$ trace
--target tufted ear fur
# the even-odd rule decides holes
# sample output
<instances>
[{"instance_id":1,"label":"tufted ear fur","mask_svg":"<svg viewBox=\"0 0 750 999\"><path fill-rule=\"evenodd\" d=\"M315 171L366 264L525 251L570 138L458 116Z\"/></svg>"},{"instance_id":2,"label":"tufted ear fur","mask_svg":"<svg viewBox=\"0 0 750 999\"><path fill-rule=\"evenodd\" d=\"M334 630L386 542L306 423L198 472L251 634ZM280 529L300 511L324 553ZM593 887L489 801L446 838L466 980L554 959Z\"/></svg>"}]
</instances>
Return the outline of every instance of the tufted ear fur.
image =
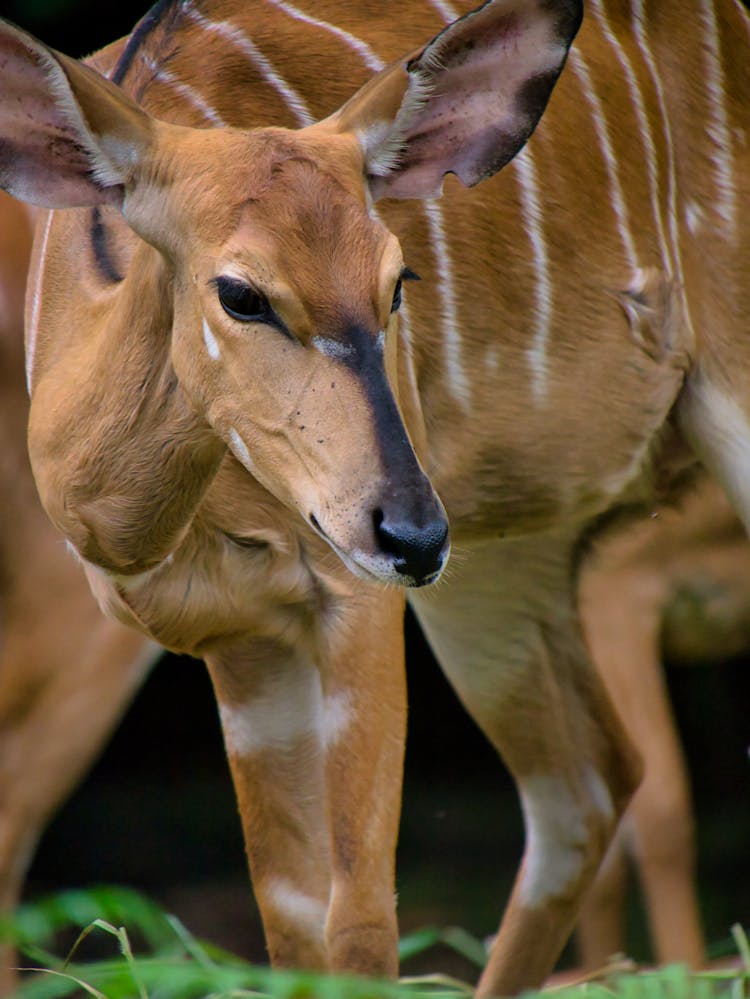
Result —
<instances>
[{"instance_id":1,"label":"tufted ear fur","mask_svg":"<svg viewBox=\"0 0 750 999\"><path fill-rule=\"evenodd\" d=\"M19 199L46 207L61 208L107 203L121 205L124 187L150 148L153 130L150 117L133 103L119 88L82 63L49 49L27 33L0 18L0 186Z\"/></svg>"},{"instance_id":2,"label":"tufted ear fur","mask_svg":"<svg viewBox=\"0 0 750 999\"><path fill-rule=\"evenodd\" d=\"M542 115L582 19L581 0L492 0L453 23L422 49L378 74L323 124L338 131L355 133L363 150L371 197L430 198L440 194L445 173L454 173L468 187L494 174L522 148Z\"/></svg>"}]
</instances>

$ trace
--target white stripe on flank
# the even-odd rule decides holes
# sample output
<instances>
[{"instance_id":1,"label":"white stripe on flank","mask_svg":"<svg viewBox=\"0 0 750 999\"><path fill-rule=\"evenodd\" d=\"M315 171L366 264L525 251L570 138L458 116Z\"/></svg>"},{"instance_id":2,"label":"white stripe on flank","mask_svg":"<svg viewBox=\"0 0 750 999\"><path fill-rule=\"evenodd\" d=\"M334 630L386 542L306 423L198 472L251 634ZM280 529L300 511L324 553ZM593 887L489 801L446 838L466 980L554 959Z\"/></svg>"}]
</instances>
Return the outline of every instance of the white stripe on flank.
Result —
<instances>
[{"instance_id":1,"label":"white stripe on flank","mask_svg":"<svg viewBox=\"0 0 750 999\"><path fill-rule=\"evenodd\" d=\"M633 31L640 51L651 77L658 103L664 137L666 142L669 168L668 187L669 219L669 233L672 246L672 254L677 282L681 295L688 332L691 339L694 343L695 335L688 301L684 291L685 285L681 254L679 244L677 209L677 191L675 171L675 155L670 123L666 108L664 92L654 57L648 42L645 27L644 0L632 0L633 20Z\"/></svg>"},{"instance_id":2,"label":"white stripe on flank","mask_svg":"<svg viewBox=\"0 0 750 999\"><path fill-rule=\"evenodd\" d=\"M205 318L203 320L203 336L205 345L208 353L212 360L218 360L220 356L220 350L219 345Z\"/></svg>"},{"instance_id":3,"label":"white stripe on flank","mask_svg":"<svg viewBox=\"0 0 750 999\"><path fill-rule=\"evenodd\" d=\"M444 0L429 0L430 4L434 7L443 18L447 25L458 19L459 15L451 5Z\"/></svg>"},{"instance_id":4,"label":"white stripe on flank","mask_svg":"<svg viewBox=\"0 0 750 999\"><path fill-rule=\"evenodd\" d=\"M716 212L725 224L726 237L733 242L736 237L737 199L732 152L732 139L727 113L724 75L722 65L719 33L713 0L702 0L700 7L700 16L703 26L706 43L704 47L706 76L706 85L711 107L711 116L706 130L714 146L711 158L715 168L715 180L717 196L714 206Z\"/></svg>"},{"instance_id":5,"label":"white stripe on flank","mask_svg":"<svg viewBox=\"0 0 750 999\"><path fill-rule=\"evenodd\" d=\"M650 191L652 212L657 230L663 266L666 274L671 275L675 273L659 202L659 182L656 149L642 93L632 66L621 44L613 32L607 19L602 0L589 0L591 8L599 22L603 35L613 49L626 80L637 119L646 154L646 165Z\"/></svg>"},{"instance_id":6,"label":"white stripe on flank","mask_svg":"<svg viewBox=\"0 0 750 999\"><path fill-rule=\"evenodd\" d=\"M527 144L512 162L519 182L521 201L521 212L525 231L531 244L535 274L535 296L536 302L534 339L526 353L532 376L532 390L535 399L540 403L547 395L548 360L547 355L553 308L552 303L553 291L549 273L549 259L543 231L543 215L540 201L536 169L531 148Z\"/></svg>"},{"instance_id":7,"label":"white stripe on flank","mask_svg":"<svg viewBox=\"0 0 750 999\"><path fill-rule=\"evenodd\" d=\"M27 391L31 397L34 361L38 335L38 328L41 304L41 287L43 275L43 269L53 215L53 211L49 211L45 222L39 256L36 285L33 292L31 312L26 337L26 369Z\"/></svg>"},{"instance_id":8,"label":"white stripe on flank","mask_svg":"<svg viewBox=\"0 0 750 999\"><path fill-rule=\"evenodd\" d=\"M592 82L588 68L582 55L576 47L570 51L569 63L578 79L589 107L602 154L606 165L610 191L610 201L617 220L617 226L630 269L633 274L637 271L639 266L623 192L619 179L617 162L612 145L603 108Z\"/></svg>"},{"instance_id":9,"label":"white stripe on flank","mask_svg":"<svg viewBox=\"0 0 750 999\"><path fill-rule=\"evenodd\" d=\"M226 124L216 111L209 105L195 88L179 79L175 74L157 64L153 58L148 57L142 52L142 58L145 64L153 72L155 80L169 86L181 95L209 121L217 127L225 127Z\"/></svg>"},{"instance_id":10,"label":"white stripe on flank","mask_svg":"<svg viewBox=\"0 0 750 999\"><path fill-rule=\"evenodd\" d=\"M269 60L243 32L229 21L211 21L190 6L185 13L206 30L214 32L241 50L259 68L267 82L278 92L294 115L299 125L304 126L312 124L314 119L308 107L299 94L278 74Z\"/></svg>"},{"instance_id":11,"label":"white stripe on flank","mask_svg":"<svg viewBox=\"0 0 750 999\"><path fill-rule=\"evenodd\" d=\"M362 59L367 66L374 71L378 71L384 68L385 64L374 52L368 44L345 30L329 22L318 19L300 10L285 0L266 0L271 4L291 17L295 19L333 34L350 46Z\"/></svg>"},{"instance_id":12,"label":"white stripe on flank","mask_svg":"<svg viewBox=\"0 0 750 999\"><path fill-rule=\"evenodd\" d=\"M457 298L450 253L445 236L443 215L440 205L434 200L424 201L425 210L430 231L430 240L435 256L442 303L443 344L447 378L452 398L467 412L471 409L471 389L463 362L461 336L458 318Z\"/></svg>"}]
</instances>

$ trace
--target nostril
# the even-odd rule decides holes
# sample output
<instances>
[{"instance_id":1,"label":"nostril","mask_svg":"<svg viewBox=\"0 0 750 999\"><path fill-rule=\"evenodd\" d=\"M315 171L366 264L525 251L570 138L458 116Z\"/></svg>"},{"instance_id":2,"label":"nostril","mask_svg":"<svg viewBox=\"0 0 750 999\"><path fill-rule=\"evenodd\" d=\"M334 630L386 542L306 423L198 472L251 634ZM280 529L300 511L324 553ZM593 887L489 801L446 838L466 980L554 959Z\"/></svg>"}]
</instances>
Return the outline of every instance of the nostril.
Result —
<instances>
[{"instance_id":1,"label":"nostril","mask_svg":"<svg viewBox=\"0 0 750 999\"><path fill-rule=\"evenodd\" d=\"M378 508L373 513L373 523L377 540L382 552L393 556L393 564L396 571L402 575L411 577L419 584L427 581L442 568L444 551L448 535L448 524L444 517L438 516L423 526L416 526L412 523L386 517L382 509Z\"/></svg>"},{"instance_id":2,"label":"nostril","mask_svg":"<svg viewBox=\"0 0 750 999\"><path fill-rule=\"evenodd\" d=\"M383 512L380 508L376 508L373 512L373 524L376 537L381 541L381 528L385 518ZM381 546L382 548L382 541Z\"/></svg>"}]
</instances>

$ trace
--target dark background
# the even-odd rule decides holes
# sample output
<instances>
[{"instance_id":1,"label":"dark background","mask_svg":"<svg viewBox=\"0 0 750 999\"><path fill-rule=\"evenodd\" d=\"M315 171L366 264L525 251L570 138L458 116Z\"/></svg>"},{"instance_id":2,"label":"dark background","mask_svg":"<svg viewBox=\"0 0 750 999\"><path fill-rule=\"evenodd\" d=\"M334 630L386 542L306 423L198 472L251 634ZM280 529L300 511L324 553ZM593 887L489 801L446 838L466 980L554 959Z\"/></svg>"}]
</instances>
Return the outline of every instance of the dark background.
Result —
<instances>
[{"instance_id":1,"label":"dark background","mask_svg":"<svg viewBox=\"0 0 750 999\"><path fill-rule=\"evenodd\" d=\"M202 663L165 654L86 782L69 801L42 839L27 885L27 898L63 887L116 882L142 889L179 915L190 929L249 956L262 960L263 946L245 869L239 824L223 752L213 696ZM405 929L427 924L458 924L482 936L493 932L522 848L521 819L512 783L491 750L458 705L411 621L407 622L411 713L398 882L402 923ZM734 921L750 925L750 769L748 762L750 668L740 659L712 666L667 668L668 680L694 780L699 836L699 881L709 941L725 940ZM2 0L0 11L50 44L73 55L82 56L127 32L146 8L98 3L90 0ZM643 918L635 900L629 911L629 950L640 960L649 956Z\"/></svg>"}]
</instances>

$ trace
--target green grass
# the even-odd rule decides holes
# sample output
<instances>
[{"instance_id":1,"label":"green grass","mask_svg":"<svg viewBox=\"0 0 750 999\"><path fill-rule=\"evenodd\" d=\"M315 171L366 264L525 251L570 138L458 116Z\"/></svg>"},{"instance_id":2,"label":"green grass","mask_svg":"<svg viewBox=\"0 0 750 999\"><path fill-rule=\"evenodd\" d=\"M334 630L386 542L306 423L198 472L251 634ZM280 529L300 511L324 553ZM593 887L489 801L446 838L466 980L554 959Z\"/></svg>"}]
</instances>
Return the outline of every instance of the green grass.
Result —
<instances>
[{"instance_id":1,"label":"green grass","mask_svg":"<svg viewBox=\"0 0 750 999\"><path fill-rule=\"evenodd\" d=\"M470 985L439 975L403 979L398 983L370 981L349 977L274 970L251 964L193 936L182 923L139 894L119 887L67 892L21 907L1 932L36 969L25 974L16 995L20 999L48 999L71 996L92 996L98 999L339 999L463 999L472 994ZM736 969L691 974L681 966L631 973L615 969L597 978L544 993L557 999L748 999L750 995L750 946L743 932L735 928L734 939L739 958ZM413 933L401 941L402 960L439 946L453 949L480 968L485 954L481 943L460 928L426 929ZM50 949L62 933L73 931L75 939L62 958ZM83 960L80 956L93 942L101 952L102 946L114 956Z\"/></svg>"}]
</instances>

